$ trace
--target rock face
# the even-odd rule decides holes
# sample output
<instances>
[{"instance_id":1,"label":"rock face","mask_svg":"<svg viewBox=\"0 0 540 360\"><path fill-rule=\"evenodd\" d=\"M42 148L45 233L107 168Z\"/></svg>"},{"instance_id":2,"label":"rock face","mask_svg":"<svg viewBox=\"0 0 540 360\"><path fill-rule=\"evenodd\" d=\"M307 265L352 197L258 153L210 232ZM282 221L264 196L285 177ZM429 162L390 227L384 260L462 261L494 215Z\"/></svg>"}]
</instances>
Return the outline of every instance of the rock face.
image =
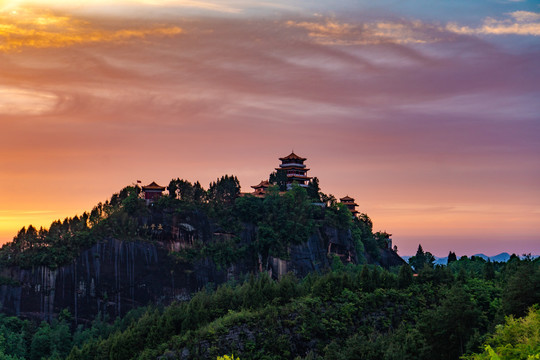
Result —
<instances>
[{"instance_id":1,"label":"rock face","mask_svg":"<svg viewBox=\"0 0 540 360\"><path fill-rule=\"evenodd\" d=\"M111 238L96 244L82 253L72 263L53 270L45 267L38 267L31 269L14 268L4 269L1 276L10 278L16 285L0 285L0 311L13 315L50 320L66 307L78 322L89 322L100 312L114 318L134 308L150 303L167 304L175 300L185 300L190 298L190 294L204 287L209 283L219 284L243 274L260 270L255 256L249 259L243 259L226 269L220 268L209 258L188 262L179 260L169 252L192 246L194 239L207 241L228 235L216 233L207 225L192 220L192 224L179 223L176 232L152 242L132 241L122 241ZM305 243L290 247L289 259L268 258L268 270L274 278L279 278L290 272L302 277L313 271L320 271L330 266L330 259L336 254L344 262L357 263L358 257L350 231L325 227L316 231ZM389 249L381 252L379 263L387 267L401 264L403 260ZM241 242L247 244L255 240L256 228L247 224L240 235Z\"/></svg>"},{"instance_id":2,"label":"rock face","mask_svg":"<svg viewBox=\"0 0 540 360\"><path fill-rule=\"evenodd\" d=\"M7 313L27 317L36 317L50 320L55 314L67 307L78 322L90 320L99 312L115 317L135 307L144 305L150 302L170 301L177 299L188 298L191 291L197 288L197 281L192 272L186 271L172 262L164 248L158 244L142 242L131 242L108 239L83 252L71 264L52 270L42 266L31 269L12 268L2 274L18 282L20 286L4 285L0 287L0 310Z\"/></svg>"}]
</instances>

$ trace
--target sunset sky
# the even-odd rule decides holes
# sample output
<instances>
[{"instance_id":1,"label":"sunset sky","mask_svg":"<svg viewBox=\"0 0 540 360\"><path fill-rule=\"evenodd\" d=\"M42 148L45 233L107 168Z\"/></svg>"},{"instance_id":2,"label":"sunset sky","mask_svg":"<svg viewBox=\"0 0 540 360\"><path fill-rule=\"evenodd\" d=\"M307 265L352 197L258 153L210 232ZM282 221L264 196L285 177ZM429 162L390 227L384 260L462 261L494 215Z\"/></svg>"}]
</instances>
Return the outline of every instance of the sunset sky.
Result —
<instances>
[{"instance_id":1,"label":"sunset sky","mask_svg":"<svg viewBox=\"0 0 540 360\"><path fill-rule=\"evenodd\" d=\"M414 254L419 243L437 256L446 256L451 249L458 254L540 253L540 4L536 1L505 0L405 1L334 0L222 1L173 0L167 1L0 1L0 243L8 242L23 225L47 226L54 220L82 213L137 180L165 185L174 177L200 182L204 186L224 174L236 174L245 192L266 177L291 150L308 158L309 175L318 177L324 193L355 197L360 209L372 218L375 229L390 232L401 256Z\"/></svg>"}]
</instances>

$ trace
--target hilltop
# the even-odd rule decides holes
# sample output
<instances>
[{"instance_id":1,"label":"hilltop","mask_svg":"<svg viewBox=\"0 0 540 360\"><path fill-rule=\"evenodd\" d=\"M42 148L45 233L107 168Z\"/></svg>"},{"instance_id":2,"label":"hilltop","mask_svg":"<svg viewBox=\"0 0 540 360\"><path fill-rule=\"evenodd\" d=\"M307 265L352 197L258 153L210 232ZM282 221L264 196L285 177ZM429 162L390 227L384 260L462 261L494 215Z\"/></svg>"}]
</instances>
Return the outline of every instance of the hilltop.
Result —
<instances>
[{"instance_id":1,"label":"hilltop","mask_svg":"<svg viewBox=\"0 0 540 360\"><path fill-rule=\"evenodd\" d=\"M1 280L7 286L1 306L4 312L52 319L65 307L74 315L76 320L89 321L99 312L105 312L114 317L123 314L130 309L152 302L165 303L180 299L189 299L192 293L212 283L217 284L241 278L247 274L265 272L276 280L291 272L299 277L327 269L337 262L344 264L375 264L388 268L406 263L392 250L390 234L383 232L373 232L371 218L357 211L354 199L346 197L340 202L320 191L317 179L305 176L307 170L297 164L303 160L293 154L284 158L286 171L272 172L262 188L254 186L254 193L240 193L240 184L235 176L224 175L204 189L198 182L193 184L179 178L171 180L167 186L160 186L154 182L142 187L136 184L124 188L103 203L99 203L89 212L52 223L49 229L22 228L14 239L0 249ZM298 167L304 169L303 184L298 176ZM294 169L292 180L287 178L287 170Z\"/></svg>"}]
</instances>

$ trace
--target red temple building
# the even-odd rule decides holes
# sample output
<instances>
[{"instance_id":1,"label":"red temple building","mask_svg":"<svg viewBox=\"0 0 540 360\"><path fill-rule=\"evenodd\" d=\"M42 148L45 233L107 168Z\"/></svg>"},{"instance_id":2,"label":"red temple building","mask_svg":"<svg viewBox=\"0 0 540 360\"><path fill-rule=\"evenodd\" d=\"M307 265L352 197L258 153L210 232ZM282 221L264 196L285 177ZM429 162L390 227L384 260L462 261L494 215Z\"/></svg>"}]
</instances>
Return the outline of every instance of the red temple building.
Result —
<instances>
[{"instance_id":1,"label":"red temple building","mask_svg":"<svg viewBox=\"0 0 540 360\"><path fill-rule=\"evenodd\" d=\"M299 156L292 152L291 154L285 157L278 159L282 162L276 170L279 171L285 171L287 178L287 185L289 188L291 184L295 182L301 186L307 187L307 182L312 178L307 176L307 173L309 170L304 163L307 159Z\"/></svg>"},{"instance_id":2,"label":"red temple building","mask_svg":"<svg viewBox=\"0 0 540 360\"><path fill-rule=\"evenodd\" d=\"M263 180L257 185L251 186L254 190L255 191L251 194L254 196L259 197L263 197L266 195L266 191L267 189L270 185L269 181Z\"/></svg>"},{"instance_id":3,"label":"red temple building","mask_svg":"<svg viewBox=\"0 0 540 360\"><path fill-rule=\"evenodd\" d=\"M157 200L161 197L163 192L166 188L159 185L154 182L153 182L148 185L144 186L142 186L142 190L144 194L144 197L146 201L147 205Z\"/></svg>"},{"instance_id":4,"label":"red temple building","mask_svg":"<svg viewBox=\"0 0 540 360\"><path fill-rule=\"evenodd\" d=\"M355 209L357 208L355 207L359 205L355 203L355 199L350 197L348 195L340 199L340 202L346 206L351 212L354 215L352 216L356 216L359 212Z\"/></svg>"}]
</instances>

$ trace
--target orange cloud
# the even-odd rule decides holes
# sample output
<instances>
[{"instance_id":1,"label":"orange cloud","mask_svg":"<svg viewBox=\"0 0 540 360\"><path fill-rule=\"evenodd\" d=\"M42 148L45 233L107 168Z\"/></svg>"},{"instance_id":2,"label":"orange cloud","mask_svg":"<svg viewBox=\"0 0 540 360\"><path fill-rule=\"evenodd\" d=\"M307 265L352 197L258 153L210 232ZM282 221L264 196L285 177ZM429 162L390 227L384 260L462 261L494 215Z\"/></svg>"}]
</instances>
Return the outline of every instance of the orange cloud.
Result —
<instances>
[{"instance_id":1,"label":"orange cloud","mask_svg":"<svg viewBox=\"0 0 540 360\"><path fill-rule=\"evenodd\" d=\"M540 36L540 13L529 12L525 11L516 11L509 14L511 18L500 20L490 18L486 18L480 27L459 26L457 23L449 23L446 27L447 30L458 34L479 35L510 35L533 36Z\"/></svg>"},{"instance_id":2,"label":"orange cloud","mask_svg":"<svg viewBox=\"0 0 540 360\"><path fill-rule=\"evenodd\" d=\"M11 114L34 115L40 114L54 108L58 100L54 94L42 91L30 90L13 87L0 86L0 114Z\"/></svg>"},{"instance_id":3,"label":"orange cloud","mask_svg":"<svg viewBox=\"0 0 540 360\"><path fill-rule=\"evenodd\" d=\"M375 22L360 24L354 24L344 23L331 19L326 19L322 22L306 21L302 22L288 21L286 26L302 28L308 31L308 35L316 40L319 44L334 45L373 45L389 43L397 44L420 43L434 42L439 40L427 30L426 25L419 21L407 22Z\"/></svg>"},{"instance_id":4,"label":"orange cloud","mask_svg":"<svg viewBox=\"0 0 540 360\"><path fill-rule=\"evenodd\" d=\"M38 48L46 48L63 47L86 43L109 42L121 42L136 39L140 39L150 36L172 36L182 33L182 29L176 26L160 26L138 29L124 29L106 30L93 28L91 23L73 18L69 16L58 15L48 11L40 11L33 9L18 9L10 12L0 13L0 52L6 52L15 51L25 47Z\"/></svg>"}]
</instances>

